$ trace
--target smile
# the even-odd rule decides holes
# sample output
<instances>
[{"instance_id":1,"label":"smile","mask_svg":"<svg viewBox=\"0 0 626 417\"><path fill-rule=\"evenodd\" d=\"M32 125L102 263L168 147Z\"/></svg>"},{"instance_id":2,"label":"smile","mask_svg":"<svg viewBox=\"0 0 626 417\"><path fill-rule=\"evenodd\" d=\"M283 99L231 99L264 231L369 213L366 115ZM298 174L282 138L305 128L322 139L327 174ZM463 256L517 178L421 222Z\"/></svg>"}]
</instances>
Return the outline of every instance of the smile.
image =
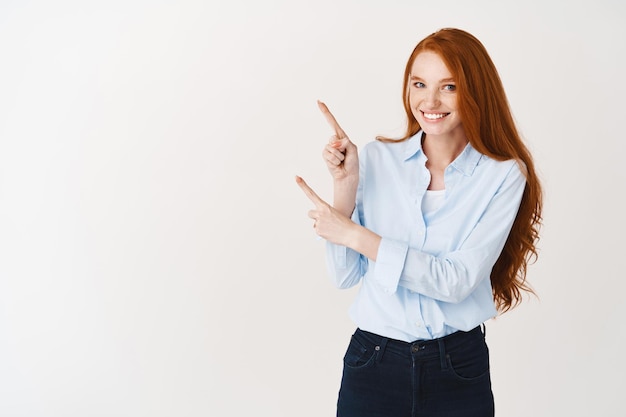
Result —
<instances>
[{"instance_id":1,"label":"smile","mask_svg":"<svg viewBox=\"0 0 626 417\"><path fill-rule=\"evenodd\" d=\"M427 119L431 120L435 120L440 119L450 114L448 113L428 113L422 112L423 116Z\"/></svg>"}]
</instances>

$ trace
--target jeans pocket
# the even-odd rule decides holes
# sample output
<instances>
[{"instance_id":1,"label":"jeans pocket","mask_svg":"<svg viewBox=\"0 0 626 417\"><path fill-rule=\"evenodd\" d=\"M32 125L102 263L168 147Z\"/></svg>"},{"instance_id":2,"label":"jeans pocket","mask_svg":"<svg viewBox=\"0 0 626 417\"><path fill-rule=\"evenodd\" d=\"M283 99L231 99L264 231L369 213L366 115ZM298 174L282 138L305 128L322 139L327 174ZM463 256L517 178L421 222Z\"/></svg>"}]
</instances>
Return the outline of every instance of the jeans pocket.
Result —
<instances>
[{"instance_id":1,"label":"jeans pocket","mask_svg":"<svg viewBox=\"0 0 626 417\"><path fill-rule=\"evenodd\" d=\"M472 382L488 376L490 370L488 349L485 343L480 344L472 344L469 349L464 349L459 352L451 352L446 355L448 368L453 375L458 379L464 381Z\"/></svg>"},{"instance_id":2,"label":"jeans pocket","mask_svg":"<svg viewBox=\"0 0 626 417\"><path fill-rule=\"evenodd\" d=\"M363 368L372 364L376 356L376 349L373 347L367 347L353 335L351 339L343 360L345 366L354 369L359 368Z\"/></svg>"}]
</instances>

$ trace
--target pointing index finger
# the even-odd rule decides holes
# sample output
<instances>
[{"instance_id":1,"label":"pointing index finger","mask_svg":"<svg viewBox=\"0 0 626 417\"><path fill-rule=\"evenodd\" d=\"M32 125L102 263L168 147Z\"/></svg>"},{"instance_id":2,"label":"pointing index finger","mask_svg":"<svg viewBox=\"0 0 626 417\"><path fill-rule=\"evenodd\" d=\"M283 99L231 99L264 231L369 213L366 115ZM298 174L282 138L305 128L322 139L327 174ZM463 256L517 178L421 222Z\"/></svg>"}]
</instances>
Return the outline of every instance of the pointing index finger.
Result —
<instances>
[{"instance_id":1,"label":"pointing index finger","mask_svg":"<svg viewBox=\"0 0 626 417\"><path fill-rule=\"evenodd\" d=\"M307 197L314 203L317 208L321 207L328 204L318 196L308 185L300 176L296 176L296 182L304 192Z\"/></svg>"},{"instance_id":2,"label":"pointing index finger","mask_svg":"<svg viewBox=\"0 0 626 417\"><path fill-rule=\"evenodd\" d=\"M342 139L347 137L346 133L342 129L326 105L322 102L318 100L318 106L324 116L331 127L335 132L337 138Z\"/></svg>"}]
</instances>

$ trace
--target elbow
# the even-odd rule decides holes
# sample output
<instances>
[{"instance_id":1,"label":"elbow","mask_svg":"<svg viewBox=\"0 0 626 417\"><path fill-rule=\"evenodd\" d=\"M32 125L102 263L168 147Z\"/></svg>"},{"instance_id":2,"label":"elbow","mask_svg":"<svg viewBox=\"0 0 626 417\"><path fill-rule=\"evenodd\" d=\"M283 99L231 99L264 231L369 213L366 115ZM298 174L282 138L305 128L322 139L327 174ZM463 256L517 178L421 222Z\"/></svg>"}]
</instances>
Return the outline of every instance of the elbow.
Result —
<instances>
[{"instance_id":1,"label":"elbow","mask_svg":"<svg viewBox=\"0 0 626 417\"><path fill-rule=\"evenodd\" d=\"M347 251L345 247L340 247L331 244L328 246L329 250L327 258L327 268L332 284L339 289L346 289L355 286L360 280L363 274L362 258L355 252L351 251ZM338 254L332 250L339 250Z\"/></svg>"},{"instance_id":2,"label":"elbow","mask_svg":"<svg viewBox=\"0 0 626 417\"><path fill-rule=\"evenodd\" d=\"M455 290L457 291L451 291L447 296L443 297L442 301L452 304L458 304L462 302L469 297L473 290L465 287L462 287Z\"/></svg>"},{"instance_id":3,"label":"elbow","mask_svg":"<svg viewBox=\"0 0 626 417\"><path fill-rule=\"evenodd\" d=\"M441 282L440 293L440 300L452 304L458 304L464 301L472 294L476 287L478 282L476 278L471 272L457 264L453 271L444 272Z\"/></svg>"},{"instance_id":4,"label":"elbow","mask_svg":"<svg viewBox=\"0 0 626 417\"><path fill-rule=\"evenodd\" d=\"M348 289L354 286L359 282L361 277L358 271L353 271L336 269L328 272L330 272L331 281L334 286L339 289Z\"/></svg>"}]
</instances>

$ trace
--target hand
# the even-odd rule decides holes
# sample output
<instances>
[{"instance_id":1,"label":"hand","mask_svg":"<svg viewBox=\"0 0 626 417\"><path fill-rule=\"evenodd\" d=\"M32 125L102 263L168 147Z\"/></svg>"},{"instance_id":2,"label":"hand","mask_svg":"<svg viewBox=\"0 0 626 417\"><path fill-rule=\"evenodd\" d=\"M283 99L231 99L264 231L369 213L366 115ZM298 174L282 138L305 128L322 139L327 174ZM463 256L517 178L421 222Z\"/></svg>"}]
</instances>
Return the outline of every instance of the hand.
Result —
<instances>
[{"instance_id":1,"label":"hand","mask_svg":"<svg viewBox=\"0 0 626 417\"><path fill-rule=\"evenodd\" d=\"M306 183L301 177L296 176L296 181L305 194L315 205L315 209L309 211L308 216L315 221L313 226L317 234L321 237L335 244L346 245L350 229L355 227L356 225L352 220L342 214L318 196Z\"/></svg>"},{"instance_id":2,"label":"hand","mask_svg":"<svg viewBox=\"0 0 626 417\"><path fill-rule=\"evenodd\" d=\"M358 181L358 156L357 147L349 139L332 114L324 103L318 100L318 106L333 130L335 134L332 136L322 152L322 156L332 176L335 180L343 180L351 178Z\"/></svg>"}]
</instances>

